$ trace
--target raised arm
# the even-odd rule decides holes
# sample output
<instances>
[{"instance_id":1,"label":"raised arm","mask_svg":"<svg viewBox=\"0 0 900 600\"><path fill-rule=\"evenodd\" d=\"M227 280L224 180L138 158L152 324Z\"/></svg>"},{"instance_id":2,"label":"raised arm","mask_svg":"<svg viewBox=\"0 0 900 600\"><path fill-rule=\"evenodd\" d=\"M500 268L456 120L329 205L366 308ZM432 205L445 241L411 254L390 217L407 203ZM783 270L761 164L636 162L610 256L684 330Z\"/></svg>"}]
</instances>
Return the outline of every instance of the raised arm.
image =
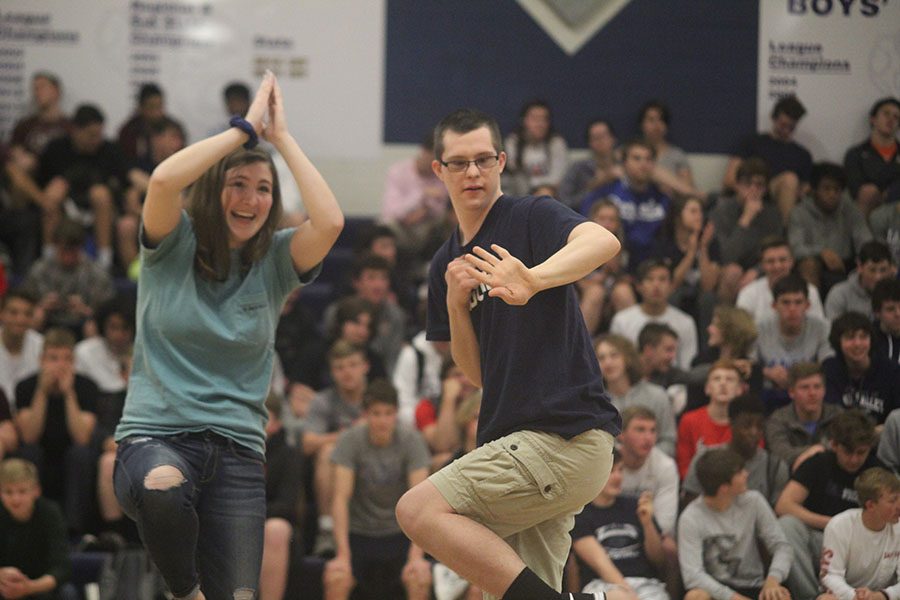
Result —
<instances>
[{"instance_id":1,"label":"raised arm","mask_svg":"<svg viewBox=\"0 0 900 600\"><path fill-rule=\"evenodd\" d=\"M236 128L231 128L226 131L195 143L177 152L158 165L151 175L142 212L144 234L150 245L156 245L175 229L179 221L182 207L181 194L183 190L197 180L200 176L217 162L247 141L249 135ZM274 82L274 76L267 71L245 118L258 133L262 132L263 124Z\"/></svg>"},{"instance_id":2,"label":"raised arm","mask_svg":"<svg viewBox=\"0 0 900 600\"><path fill-rule=\"evenodd\" d=\"M524 305L535 294L543 290L572 283L582 278L612 258L619 252L621 245L618 239L602 226L592 222L584 222L573 228L564 246L542 263L529 268L505 249L495 244L491 248L497 255L477 246L473 250L474 254L465 255L466 260L477 269L470 272L480 282L491 286L490 297L498 297L511 305Z\"/></svg>"},{"instance_id":3,"label":"raised arm","mask_svg":"<svg viewBox=\"0 0 900 600\"><path fill-rule=\"evenodd\" d=\"M291 255L295 269L300 273L308 271L320 263L336 241L344 225L344 216L331 189L288 131L285 120L283 99L280 87L276 79L271 77L272 88L268 106L271 120L263 132L264 137L272 143L284 159L297 183L307 214L308 219L298 228L291 240Z\"/></svg>"}]
</instances>

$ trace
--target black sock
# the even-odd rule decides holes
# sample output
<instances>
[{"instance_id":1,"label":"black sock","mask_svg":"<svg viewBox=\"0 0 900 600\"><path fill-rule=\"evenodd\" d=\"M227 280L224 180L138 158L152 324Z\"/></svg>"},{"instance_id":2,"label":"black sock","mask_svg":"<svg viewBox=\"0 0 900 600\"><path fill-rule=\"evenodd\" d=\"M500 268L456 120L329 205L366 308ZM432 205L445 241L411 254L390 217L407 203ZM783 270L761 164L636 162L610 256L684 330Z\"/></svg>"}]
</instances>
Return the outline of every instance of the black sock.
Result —
<instances>
[{"instance_id":1,"label":"black sock","mask_svg":"<svg viewBox=\"0 0 900 600\"><path fill-rule=\"evenodd\" d=\"M525 567L511 584L502 597L503 600L558 600L566 596L561 596L534 573L529 568Z\"/></svg>"}]
</instances>

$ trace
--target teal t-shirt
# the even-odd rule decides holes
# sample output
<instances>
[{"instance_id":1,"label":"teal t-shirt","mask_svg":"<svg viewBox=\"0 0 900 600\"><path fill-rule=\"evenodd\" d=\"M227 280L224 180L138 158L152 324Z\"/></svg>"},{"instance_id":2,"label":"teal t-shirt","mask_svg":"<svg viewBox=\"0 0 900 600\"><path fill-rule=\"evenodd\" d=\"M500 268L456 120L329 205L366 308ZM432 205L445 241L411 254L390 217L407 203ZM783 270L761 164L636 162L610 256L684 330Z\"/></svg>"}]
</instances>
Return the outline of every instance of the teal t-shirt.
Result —
<instances>
[{"instance_id":1,"label":"teal t-shirt","mask_svg":"<svg viewBox=\"0 0 900 600\"><path fill-rule=\"evenodd\" d=\"M169 436L185 432L210 430L264 455L266 411L264 405L270 383L274 357L274 333L284 301L297 286L311 282L321 270L321 264L300 277L295 271L290 254L291 229L276 232L268 252L242 277L237 253L232 255L232 269L226 282L212 282L198 277L193 266L196 238L188 215L183 212L178 226L156 248L141 247L142 266L138 289L136 339L125 407L114 437L117 441L133 435Z\"/></svg>"}]
</instances>

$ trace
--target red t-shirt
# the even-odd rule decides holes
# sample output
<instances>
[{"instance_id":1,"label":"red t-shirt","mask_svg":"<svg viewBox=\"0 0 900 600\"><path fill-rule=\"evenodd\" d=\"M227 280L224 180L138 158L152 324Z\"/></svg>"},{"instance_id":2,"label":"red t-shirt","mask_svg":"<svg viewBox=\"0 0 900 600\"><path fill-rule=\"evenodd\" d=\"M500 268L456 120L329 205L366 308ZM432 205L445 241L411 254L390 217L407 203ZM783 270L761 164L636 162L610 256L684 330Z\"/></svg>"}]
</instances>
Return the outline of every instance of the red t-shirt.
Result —
<instances>
[{"instance_id":1,"label":"red t-shirt","mask_svg":"<svg viewBox=\"0 0 900 600\"><path fill-rule=\"evenodd\" d=\"M683 481L699 443L707 446L728 442L731 438L731 429L730 424L718 424L711 419L708 412L708 405L685 413L682 417L679 424L676 449L676 458L680 477Z\"/></svg>"},{"instance_id":2,"label":"red t-shirt","mask_svg":"<svg viewBox=\"0 0 900 600\"><path fill-rule=\"evenodd\" d=\"M421 431L428 425L436 424L437 420L437 413L435 405L429 399L421 399L416 407L415 414L416 428Z\"/></svg>"}]
</instances>

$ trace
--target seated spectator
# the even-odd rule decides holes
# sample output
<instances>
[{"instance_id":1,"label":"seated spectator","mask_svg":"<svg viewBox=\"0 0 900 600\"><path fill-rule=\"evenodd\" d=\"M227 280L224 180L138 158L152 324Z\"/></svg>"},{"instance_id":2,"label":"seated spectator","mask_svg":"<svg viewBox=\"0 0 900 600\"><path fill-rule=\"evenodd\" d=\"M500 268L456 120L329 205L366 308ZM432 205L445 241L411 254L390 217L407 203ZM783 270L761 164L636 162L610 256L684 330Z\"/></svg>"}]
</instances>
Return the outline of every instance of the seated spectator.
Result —
<instances>
[{"instance_id":1,"label":"seated spectator","mask_svg":"<svg viewBox=\"0 0 900 600\"><path fill-rule=\"evenodd\" d=\"M436 407L442 395L442 379L441 374L445 363L450 357L450 343L441 341L435 342L427 341L425 331L420 331L401 351L391 380L398 393L400 422L411 427L417 419L418 406L422 400L431 400Z\"/></svg>"},{"instance_id":2,"label":"seated spectator","mask_svg":"<svg viewBox=\"0 0 900 600\"><path fill-rule=\"evenodd\" d=\"M288 443L295 447L300 441L295 439L294 434L301 420L305 418L316 389L321 388L320 354L322 346L322 341L318 323L310 310L300 299L304 288L300 288L290 295L283 306L276 330L275 349L284 368L287 385L287 402L290 409L283 414L283 421L288 431Z\"/></svg>"},{"instance_id":3,"label":"seated spectator","mask_svg":"<svg viewBox=\"0 0 900 600\"><path fill-rule=\"evenodd\" d=\"M504 146L507 156L506 166L503 175L503 188L506 193L517 197L531 194L555 196L568 166L568 149L565 139L553 130L551 107L543 100L533 100L526 103L521 110L519 122L516 130L505 138Z\"/></svg>"},{"instance_id":4,"label":"seated spectator","mask_svg":"<svg viewBox=\"0 0 900 600\"><path fill-rule=\"evenodd\" d=\"M728 404L741 393L742 383L740 371L732 361L721 360L711 366L705 385L705 393L711 398L708 405L686 412L682 416L678 428L676 451L676 459L681 480L685 477L694 455L701 445L712 445L724 443L731 439L731 428L728 416Z\"/></svg>"},{"instance_id":5,"label":"seated spectator","mask_svg":"<svg viewBox=\"0 0 900 600\"><path fill-rule=\"evenodd\" d=\"M340 433L360 420L362 413L362 402L367 383L368 364L363 350L345 341L339 341L329 350L328 359L334 384L316 394L302 428L302 448L305 455L314 457L314 486L319 517L319 533L314 554L326 554L333 551L333 521L329 513L333 496L334 472L330 458Z\"/></svg>"},{"instance_id":6,"label":"seated spectator","mask_svg":"<svg viewBox=\"0 0 900 600\"><path fill-rule=\"evenodd\" d=\"M309 368L318 372L318 376L314 380L314 389L320 389L332 383L327 356L328 349L341 340L364 349L369 368L370 379L386 377L387 372L381 355L372 348L374 334L379 329L378 311L372 303L358 296L347 296L333 304L333 319L330 320L331 326L324 341L309 360L315 364Z\"/></svg>"},{"instance_id":7,"label":"seated spectator","mask_svg":"<svg viewBox=\"0 0 900 600\"><path fill-rule=\"evenodd\" d=\"M841 600L874 599L883 596L886 600L900 596L900 528L898 521L900 514L900 479L894 474L878 467L863 472L854 484L861 508L851 509L836 515L825 528L824 534L821 579L825 592L817 600Z\"/></svg>"},{"instance_id":8,"label":"seated spectator","mask_svg":"<svg viewBox=\"0 0 900 600\"><path fill-rule=\"evenodd\" d=\"M668 211L670 199L660 191L652 181L652 176L655 165L655 157L653 148L648 142L637 139L627 142L623 149L623 176L616 181L596 189L585 196L581 205L581 212L586 215L597 200L609 197L617 205L624 228L624 247L629 251L629 263L632 269L649 257L654 239L664 220Z\"/></svg>"},{"instance_id":9,"label":"seated spectator","mask_svg":"<svg viewBox=\"0 0 900 600\"><path fill-rule=\"evenodd\" d=\"M50 329L45 336L39 372L19 383L16 389L16 425L21 435L21 455L37 465L40 472L43 492L63 506L69 527L76 533L85 533L87 526L86 520L93 505L93 478L97 457L91 444L96 424L96 409L98 390L94 382L75 373L74 354L75 338L66 329Z\"/></svg>"},{"instance_id":10,"label":"seated spectator","mask_svg":"<svg viewBox=\"0 0 900 600\"><path fill-rule=\"evenodd\" d=\"M833 419L842 412L841 407L825 402L825 382L822 369L817 363L803 362L792 366L788 373L788 393L791 399L791 404L777 409L768 417L765 427L766 446L772 454L784 460L794 473L807 458L826 450L827 442L827 428Z\"/></svg>"},{"instance_id":11,"label":"seated spectator","mask_svg":"<svg viewBox=\"0 0 900 600\"><path fill-rule=\"evenodd\" d=\"M589 332L596 334L608 330L610 321L615 313L634 305L637 301L630 276L627 272L628 252L623 246L620 253L595 270L576 282L576 290L579 295L580 308ZM622 243L623 231L618 208L611 199L604 198L596 201L589 211L588 218L602 226L615 235Z\"/></svg>"},{"instance_id":12,"label":"seated spectator","mask_svg":"<svg viewBox=\"0 0 900 600\"><path fill-rule=\"evenodd\" d=\"M758 335L758 330L753 318L749 312L743 309L722 304L715 307L710 324L707 328L707 349L697 356L693 362L695 376L702 377L704 381L711 365L720 360L730 360L739 369L742 378L748 385L751 393L758 394L762 388L762 370L755 358L751 358ZM698 399L696 394L690 389L687 408L692 409L704 404L709 400L704 396Z\"/></svg>"},{"instance_id":13,"label":"seated spectator","mask_svg":"<svg viewBox=\"0 0 900 600\"><path fill-rule=\"evenodd\" d=\"M651 410L641 405L635 405L622 410L623 428L618 440L620 450L623 459L622 484L622 495L636 499L644 493L649 493L653 502L655 519L664 536L674 539L676 518L678 509L678 473L675 461L657 447L657 417Z\"/></svg>"},{"instance_id":14,"label":"seated spectator","mask_svg":"<svg viewBox=\"0 0 900 600\"><path fill-rule=\"evenodd\" d=\"M881 355L872 355L871 348L872 323L864 316L850 311L833 322L829 340L836 354L823 362L822 366L825 377L826 390L825 401L847 408L858 408L870 416L881 429L889 413L900 406L900 366Z\"/></svg>"},{"instance_id":15,"label":"seated spectator","mask_svg":"<svg viewBox=\"0 0 900 600\"><path fill-rule=\"evenodd\" d=\"M792 552L766 500L759 492L747 488L748 473L741 456L732 450L725 448L708 451L697 462L696 471L702 494L687 506L679 519L678 530L678 549L687 600L748 600L775 598L790 598L790 594L782 585L791 567ZM759 548L764 547L770 558L767 570Z\"/></svg>"},{"instance_id":16,"label":"seated spectator","mask_svg":"<svg viewBox=\"0 0 900 600\"><path fill-rule=\"evenodd\" d=\"M456 413L471 395L478 393L478 388L471 383L460 368L453 361L451 357L444 362L441 372L442 391L436 399L422 398L417 405L415 413L415 427L422 435L433 455L432 465L442 465L447 463L454 452L459 449L462 432L456 424Z\"/></svg>"},{"instance_id":17,"label":"seated spectator","mask_svg":"<svg viewBox=\"0 0 900 600\"><path fill-rule=\"evenodd\" d=\"M779 457L768 452L762 445L765 420L765 407L757 397L742 395L734 399L728 406L728 415L731 426L732 436L729 442L712 446L702 446L694 456L683 484L682 493L687 503L703 493L698 480L696 470L697 461L708 451L717 448L727 448L737 453L744 460L745 468L748 472L747 487L758 492L769 502L770 506L774 506L789 479L788 465Z\"/></svg>"},{"instance_id":18,"label":"seated spectator","mask_svg":"<svg viewBox=\"0 0 900 600\"><path fill-rule=\"evenodd\" d=\"M604 487L596 498L575 517L575 526L571 533L573 550L578 563L582 593L597 594L610 600L668 600L669 596L659 576L665 561L659 527L654 518L654 503L650 493L643 493L637 499L622 494L623 465L621 455L614 449L612 469Z\"/></svg>"},{"instance_id":19,"label":"seated spectator","mask_svg":"<svg viewBox=\"0 0 900 600\"><path fill-rule=\"evenodd\" d=\"M74 112L72 132L49 143L40 157L36 181L43 189L45 243L50 240L50 235L64 214L74 218L83 226L92 228L97 249L97 262L107 270L112 264L112 237L117 203L127 184L127 166L125 158L116 145L104 139L104 115L94 105L82 105Z\"/></svg>"},{"instance_id":20,"label":"seated spectator","mask_svg":"<svg viewBox=\"0 0 900 600\"><path fill-rule=\"evenodd\" d=\"M377 327L374 333L370 344L372 351L381 358L386 373L392 373L404 342L406 331L407 315L392 297L390 288L391 274L390 264L382 257L371 254L364 254L356 259L352 267L351 280L355 296L369 302L375 306ZM331 329L335 321L337 303L333 303L326 308L323 318L325 330Z\"/></svg>"},{"instance_id":21,"label":"seated spectator","mask_svg":"<svg viewBox=\"0 0 900 600\"><path fill-rule=\"evenodd\" d=\"M885 244L877 241L870 241L863 245L857 257L857 269L850 274L847 280L835 285L828 293L825 304L825 313L828 319L833 321L847 312L854 311L873 318L871 294L876 284L883 279L893 278L896 274L896 266L888 248Z\"/></svg>"},{"instance_id":22,"label":"seated spectator","mask_svg":"<svg viewBox=\"0 0 900 600\"><path fill-rule=\"evenodd\" d=\"M847 170L849 189L859 206L867 216L876 207L883 203L890 203L900 199L900 163L897 159L898 155L897 133L900 128L900 100L893 97L885 97L875 102L869 113L870 137L865 141L847 150L844 159L844 165Z\"/></svg>"},{"instance_id":23,"label":"seated spectator","mask_svg":"<svg viewBox=\"0 0 900 600\"><path fill-rule=\"evenodd\" d=\"M75 360L76 372L89 378L96 383L102 394L120 394L125 393L128 373L124 368L130 364L135 332L135 308L133 298L116 297L100 305L96 311L95 318L100 335L85 339L75 345ZM108 435L112 435L113 430L107 430Z\"/></svg>"},{"instance_id":24,"label":"seated spectator","mask_svg":"<svg viewBox=\"0 0 900 600\"><path fill-rule=\"evenodd\" d=\"M771 112L772 127L770 132L756 134L743 141L735 156L731 157L727 167L723 185L727 189L737 187L739 162L754 156L762 159L768 170L770 179L768 189L779 211L784 223L786 223L794 206L800 198L804 185L811 180L812 157L809 151L794 140L794 132L798 123L806 113L806 109L796 96L791 95L778 99Z\"/></svg>"},{"instance_id":25,"label":"seated spectator","mask_svg":"<svg viewBox=\"0 0 900 600\"><path fill-rule=\"evenodd\" d=\"M0 595L4 598L38 598L44 600L62 600L60 589L72 575L65 521L57 503L42 496L37 467L22 459L9 459L0 463L0 537L4 542L0 547Z\"/></svg>"},{"instance_id":26,"label":"seated spectator","mask_svg":"<svg viewBox=\"0 0 900 600\"><path fill-rule=\"evenodd\" d=\"M830 449L806 459L793 474L775 506L775 510L779 517L779 524L794 551L794 561L788 579L788 586L797 598L814 598L818 593L818 578L819 558L822 553L822 531L834 515L859 505L853 483L858 474L869 468L881 465L870 452L875 441L875 430L868 418L860 411L847 411L834 418L829 428Z\"/></svg>"},{"instance_id":27,"label":"seated spectator","mask_svg":"<svg viewBox=\"0 0 900 600\"><path fill-rule=\"evenodd\" d=\"M591 153L589 157L570 164L559 186L558 195L559 201L578 211L586 194L622 178L623 172L615 156L616 137L613 127L606 119L598 118L588 123L585 134L587 146Z\"/></svg>"},{"instance_id":28,"label":"seated spectator","mask_svg":"<svg viewBox=\"0 0 900 600\"><path fill-rule=\"evenodd\" d=\"M43 345L43 336L33 329L36 298L21 288L17 288L9 291L2 299L0 306L0 387L8 401L10 411L15 412L15 389L19 382L37 372L39 368L41 350Z\"/></svg>"},{"instance_id":29,"label":"seated spectator","mask_svg":"<svg viewBox=\"0 0 900 600\"><path fill-rule=\"evenodd\" d=\"M675 446L675 422L672 406L664 389L656 385L643 380L640 362L633 344L624 337L613 334L599 336L595 347L595 351L603 377L605 389L614 405L620 412L631 406L643 406L651 410L656 416L658 432L657 446L669 456L674 456Z\"/></svg>"},{"instance_id":30,"label":"seated spectator","mask_svg":"<svg viewBox=\"0 0 900 600\"><path fill-rule=\"evenodd\" d=\"M397 236L397 245L400 250L415 256L420 254L433 229L443 221L449 208L449 198L445 187L432 169L432 163L435 159L433 134L429 133L423 139L416 156L401 161L390 166L386 175L381 211L381 221L390 226Z\"/></svg>"},{"instance_id":31,"label":"seated spectator","mask_svg":"<svg viewBox=\"0 0 900 600\"><path fill-rule=\"evenodd\" d=\"M54 232L54 251L52 255L36 262L29 271L21 286L39 299L36 321L45 327L67 327L80 337L99 304L112 298L115 292L113 281L108 272L88 259L83 250L85 235L83 228L73 221L64 218Z\"/></svg>"},{"instance_id":32,"label":"seated spectator","mask_svg":"<svg viewBox=\"0 0 900 600\"><path fill-rule=\"evenodd\" d=\"M37 111L15 123L9 143L8 156L5 160L4 187L8 179L10 196L7 201L0 199L0 238L12 251L14 273L22 275L37 257L40 249L39 227L41 210L44 205L44 195L33 181L38 165L38 158L49 142L68 133L72 124L61 109L61 86L58 78L52 73L41 71L34 74L31 81L32 103Z\"/></svg>"},{"instance_id":33,"label":"seated spectator","mask_svg":"<svg viewBox=\"0 0 900 600\"><path fill-rule=\"evenodd\" d=\"M757 272L755 268L762 251L761 241L768 236L781 233L783 226L777 209L765 200L766 188L769 175L765 163L759 158L749 158L742 161L737 171L734 195L719 198L709 217L714 227L720 250L723 268L721 296L727 301L737 297L738 292L756 278Z\"/></svg>"},{"instance_id":34,"label":"seated spectator","mask_svg":"<svg viewBox=\"0 0 900 600\"><path fill-rule=\"evenodd\" d=\"M759 324L759 336L757 340L758 361L763 368L764 384L763 396L768 413L788 403L788 370L794 364L802 362L820 362L834 353L828 343L828 326L826 322L808 314L810 304L807 295L807 282L796 275L787 275L775 283L773 290L775 317L768 317Z\"/></svg>"},{"instance_id":35,"label":"seated spectator","mask_svg":"<svg viewBox=\"0 0 900 600\"><path fill-rule=\"evenodd\" d=\"M793 271L795 263L793 255L786 238L770 235L762 239L760 253L760 266L763 276L749 283L741 289L737 296L736 306L749 312L757 323L770 316L774 316L772 288L776 282ZM825 313L818 289L809 282L807 286L810 307L807 314L825 320Z\"/></svg>"},{"instance_id":36,"label":"seated spectator","mask_svg":"<svg viewBox=\"0 0 900 600\"><path fill-rule=\"evenodd\" d=\"M846 184L846 174L839 165L823 162L813 166L811 178L812 196L803 199L791 213L788 232L791 248L798 261L798 270L806 280L826 293L832 286L845 278L848 266L853 265L862 245L871 240L873 236L863 214L852 201L843 195Z\"/></svg>"},{"instance_id":37,"label":"seated spectator","mask_svg":"<svg viewBox=\"0 0 900 600\"><path fill-rule=\"evenodd\" d=\"M885 422L884 430L881 433L877 453L878 459L886 466L896 473L900 473L900 409L896 409L889 414Z\"/></svg>"},{"instance_id":38,"label":"seated spectator","mask_svg":"<svg viewBox=\"0 0 900 600\"><path fill-rule=\"evenodd\" d=\"M677 195L686 196L698 196L687 155L682 149L670 143L667 138L671 119L671 114L667 106L657 100L651 100L643 105L639 111L638 124L642 137L653 146L656 156L656 164L653 176L654 180L664 193L670 197Z\"/></svg>"},{"instance_id":39,"label":"seated spectator","mask_svg":"<svg viewBox=\"0 0 900 600\"><path fill-rule=\"evenodd\" d=\"M646 380L665 389L670 399L674 413L679 414L685 407L688 385L701 385L705 378L705 370L692 369L689 373L674 365L679 335L665 323L650 323L643 327L638 337L638 349L642 372Z\"/></svg>"},{"instance_id":40,"label":"seated spectator","mask_svg":"<svg viewBox=\"0 0 900 600\"><path fill-rule=\"evenodd\" d=\"M375 380L365 391L363 421L342 434L334 449L335 479L333 509L337 555L326 564L323 576L326 597L332 599L349 598L351 590L357 589L354 598L404 598L404 589L409 600L428 600L431 583L431 569L421 549L411 543L401 531L395 516L395 505L406 490L425 480L428 474L429 454L424 442L416 432L397 423L397 395L392 386L386 380Z\"/></svg>"},{"instance_id":41,"label":"seated spectator","mask_svg":"<svg viewBox=\"0 0 900 600\"><path fill-rule=\"evenodd\" d=\"M26 172L34 173L37 158L49 142L68 133L71 125L61 106L62 88L59 78L54 74L47 71L38 71L33 74L31 80L31 99L36 111L18 121L14 126L9 143L14 165L23 167ZM15 156L17 152L25 153L25 156Z\"/></svg>"},{"instance_id":42,"label":"seated spectator","mask_svg":"<svg viewBox=\"0 0 900 600\"><path fill-rule=\"evenodd\" d=\"M40 207L31 204L27 198L22 198L21 195L11 183L11 168L8 164L5 172L0 170L0 296L7 286L7 269L10 275L23 275L38 256L41 248ZM4 150L0 147L0 157Z\"/></svg>"},{"instance_id":43,"label":"seated spectator","mask_svg":"<svg viewBox=\"0 0 900 600\"><path fill-rule=\"evenodd\" d=\"M354 255L359 256L368 253L384 258L389 264L391 269L391 290L395 293L398 304L411 315L418 317L419 302L418 289L423 282L427 264L433 253L425 255L421 250L418 255L412 255L407 251L398 247L398 236L394 229L386 225L376 223L361 229L358 233L354 247ZM446 221L446 211L440 222L432 230L429 240L433 239L435 233ZM425 241L426 246L431 241Z\"/></svg>"},{"instance_id":44,"label":"seated spectator","mask_svg":"<svg viewBox=\"0 0 900 600\"><path fill-rule=\"evenodd\" d=\"M671 303L696 318L701 314L701 303L705 300L705 304L710 307L714 305L720 270L720 250L711 224L704 225L703 206L700 200L694 197L674 200L664 225L660 230L652 252L653 257L667 260L672 267L672 285L673 291Z\"/></svg>"},{"instance_id":45,"label":"seated spectator","mask_svg":"<svg viewBox=\"0 0 900 600\"><path fill-rule=\"evenodd\" d=\"M885 356L895 363L900 363L900 280L894 279L883 279L876 284L872 293L872 308L875 318L873 325L873 336L872 345L876 355Z\"/></svg>"},{"instance_id":46,"label":"seated spectator","mask_svg":"<svg viewBox=\"0 0 900 600\"><path fill-rule=\"evenodd\" d=\"M133 161L145 160L151 153L151 132L155 126L165 120L173 121L166 115L165 106L165 97L162 89L156 83L143 83L138 90L136 109L132 117L121 126L118 133L118 144L126 159Z\"/></svg>"},{"instance_id":47,"label":"seated spectator","mask_svg":"<svg viewBox=\"0 0 900 600\"><path fill-rule=\"evenodd\" d=\"M269 418L266 427L266 469L265 473L266 487L266 514L263 552L260 577L259 600L282 600L287 583L291 545L302 521L298 512L302 495L304 479L303 458L301 453L287 444L280 417L283 406L282 398L271 392L265 403Z\"/></svg>"},{"instance_id":48,"label":"seated spectator","mask_svg":"<svg viewBox=\"0 0 900 600\"><path fill-rule=\"evenodd\" d=\"M155 168L164 160L185 146L186 134L182 126L177 121L166 117L149 125L148 138L148 151L138 159L128 173L129 184L124 194L123 211L116 224L116 236L118 257L122 267L127 270L138 256L138 225L140 221L143 202L149 185L150 176Z\"/></svg>"},{"instance_id":49,"label":"seated spectator","mask_svg":"<svg viewBox=\"0 0 900 600\"><path fill-rule=\"evenodd\" d=\"M670 269L662 260L649 259L638 267L637 278L637 289L641 296L641 302L618 313L613 317L610 327L610 332L624 337L636 344L639 333L648 322L665 323L677 332L679 341L675 363L682 369L688 369L697 351L697 333L695 321L687 314L669 303L672 290L672 282Z\"/></svg>"},{"instance_id":50,"label":"seated spectator","mask_svg":"<svg viewBox=\"0 0 900 600\"><path fill-rule=\"evenodd\" d=\"M876 208L869 216L869 222L874 238L888 246L894 265L900 264L900 202L894 202Z\"/></svg>"}]
</instances>

